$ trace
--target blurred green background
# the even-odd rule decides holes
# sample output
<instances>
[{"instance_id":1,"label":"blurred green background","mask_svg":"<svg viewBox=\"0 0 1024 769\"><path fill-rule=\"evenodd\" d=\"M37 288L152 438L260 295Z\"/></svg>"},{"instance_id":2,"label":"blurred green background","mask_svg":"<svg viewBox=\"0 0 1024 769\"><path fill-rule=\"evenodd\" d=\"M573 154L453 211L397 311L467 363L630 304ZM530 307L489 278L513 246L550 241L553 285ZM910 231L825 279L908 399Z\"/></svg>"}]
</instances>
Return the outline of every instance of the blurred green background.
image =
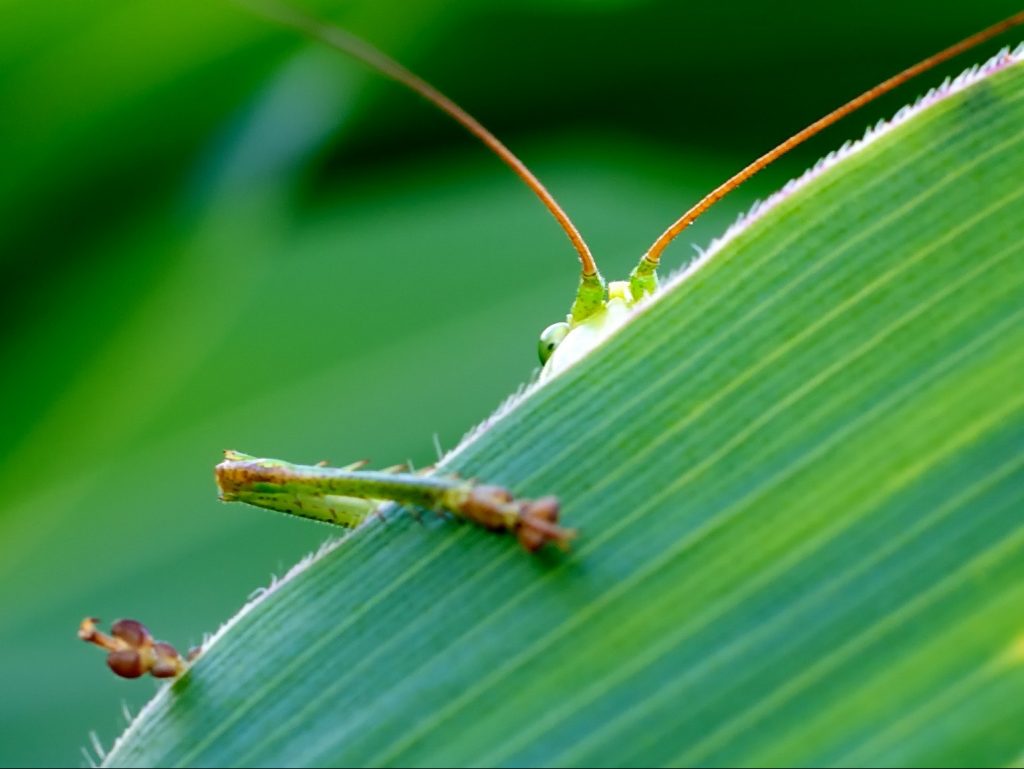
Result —
<instances>
[{"instance_id":1,"label":"blurred green background","mask_svg":"<svg viewBox=\"0 0 1024 769\"><path fill-rule=\"evenodd\" d=\"M0 275L4 289L0 321L0 692L0 765L80 765L90 729L108 746L123 726L122 702L133 712L154 692L153 682L117 680L105 670L102 655L74 639L82 616L137 617L183 649L217 628L251 593L333 533L325 527L216 501L211 469L224 447L301 461L431 462L436 438L447 449L532 373L538 330L565 313L574 288L576 259L560 230L500 162L417 98L341 56L274 27L226 1L112 0L61 4L0 0ZM826 8L815 2L727 3L555 0L360 0L300 3L377 43L464 105L523 157L573 215L610 277L622 277L650 241L702 192L791 132L909 63L1016 10L1016 2L863 3ZM936 81L940 75L907 89L780 164L699 224L669 251L668 263L678 266L752 201ZM952 73L995 50L991 47L941 72Z\"/></svg>"}]
</instances>

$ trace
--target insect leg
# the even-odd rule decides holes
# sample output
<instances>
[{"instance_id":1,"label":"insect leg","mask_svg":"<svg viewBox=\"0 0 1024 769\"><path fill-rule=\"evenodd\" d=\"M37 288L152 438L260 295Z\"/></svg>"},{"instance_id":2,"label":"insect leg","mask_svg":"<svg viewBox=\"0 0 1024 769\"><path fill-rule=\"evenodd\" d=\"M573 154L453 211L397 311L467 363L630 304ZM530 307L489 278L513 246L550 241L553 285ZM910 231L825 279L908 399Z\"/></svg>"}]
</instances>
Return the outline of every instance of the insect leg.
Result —
<instances>
[{"instance_id":1,"label":"insect leg","mask_svg":"<svg viewBox=\"0 0 1024 769\"><path fill-rule=\"evenodd\" d=\"M534 552L549 542L565 550L576 532L558 526L559 506L554 496L531 500L517 499L504 487L480 484L456 477L395 472L352 470L295 464L273 459L261 459L229 450L214 471L222 500L245 502L256 506L354 528L375 510L383 499L443 513L450 513L491 530L512 532L526 551Z\"/></svg>"}]
</instances>

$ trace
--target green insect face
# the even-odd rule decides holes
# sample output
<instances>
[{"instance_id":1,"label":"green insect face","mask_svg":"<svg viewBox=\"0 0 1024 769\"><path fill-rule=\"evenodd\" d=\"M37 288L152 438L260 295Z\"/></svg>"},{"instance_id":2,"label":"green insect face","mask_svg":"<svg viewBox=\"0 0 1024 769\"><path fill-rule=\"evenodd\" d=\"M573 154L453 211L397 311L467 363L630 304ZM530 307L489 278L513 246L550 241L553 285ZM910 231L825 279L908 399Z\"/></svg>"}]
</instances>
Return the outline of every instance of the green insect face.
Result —
<instances>
[{"instance_id":1,"label":"green insect face","mask_svg":"<svg viewBox=\"0 0 1024 769\"><path fill-rule=\"evenodd\" d=\"M563 321L551 325L544 329L539 340L538 351L541 364L545 364L549 359L557 347L566 337L570 330L570 325Z\"/></svg>"}]
</instances>

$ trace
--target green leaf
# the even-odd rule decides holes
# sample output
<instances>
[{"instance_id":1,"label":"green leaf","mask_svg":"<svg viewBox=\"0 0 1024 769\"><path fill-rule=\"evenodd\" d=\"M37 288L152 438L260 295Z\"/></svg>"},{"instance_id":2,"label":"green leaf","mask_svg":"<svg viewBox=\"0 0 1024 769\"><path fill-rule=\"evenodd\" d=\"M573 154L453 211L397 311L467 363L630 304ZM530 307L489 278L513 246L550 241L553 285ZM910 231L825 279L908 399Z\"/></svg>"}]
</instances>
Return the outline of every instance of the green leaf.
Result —
<instances>
[{"instance_id":1,"label":"green leaf","mask_svg":"<svg viewBox=\"0 0 1024 769\"><path fill-rule=\"evenodd\" d=\"M508 486L523 496L560 495L566 522L582 531L573 553L530 558L506 538L452 522L396 514L367 526L285 579L238 616L184 677L159 693L108 756L109 765L854 764L1007 764L1024 756L1024 507L1024 66L1017 62L940 98L788 190L603 347L565 374L518 401L456 454L449 468Z\"/></svg>"}]
</instances>

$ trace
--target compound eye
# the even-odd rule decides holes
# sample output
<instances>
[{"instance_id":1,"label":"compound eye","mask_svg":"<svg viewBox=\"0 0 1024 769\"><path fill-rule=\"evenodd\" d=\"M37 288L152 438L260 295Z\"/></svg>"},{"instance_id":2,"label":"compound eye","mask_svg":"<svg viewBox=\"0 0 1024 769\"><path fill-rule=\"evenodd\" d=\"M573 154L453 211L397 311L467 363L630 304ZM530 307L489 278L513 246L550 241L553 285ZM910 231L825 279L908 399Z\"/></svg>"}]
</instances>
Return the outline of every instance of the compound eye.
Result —
<instances>
[{"instance_id":1,"label":"compound eye","mask_svg":"<svg viewBox=\"0 0 1024 769\"><path fill-rule=\"evenodd\" d=\"M540 361L542 365L548 361L556 348L566 337L569 333L570 327L567 322L558 322L547 327L541 334L538 349Z\"/></svg>"}]
</instances>

